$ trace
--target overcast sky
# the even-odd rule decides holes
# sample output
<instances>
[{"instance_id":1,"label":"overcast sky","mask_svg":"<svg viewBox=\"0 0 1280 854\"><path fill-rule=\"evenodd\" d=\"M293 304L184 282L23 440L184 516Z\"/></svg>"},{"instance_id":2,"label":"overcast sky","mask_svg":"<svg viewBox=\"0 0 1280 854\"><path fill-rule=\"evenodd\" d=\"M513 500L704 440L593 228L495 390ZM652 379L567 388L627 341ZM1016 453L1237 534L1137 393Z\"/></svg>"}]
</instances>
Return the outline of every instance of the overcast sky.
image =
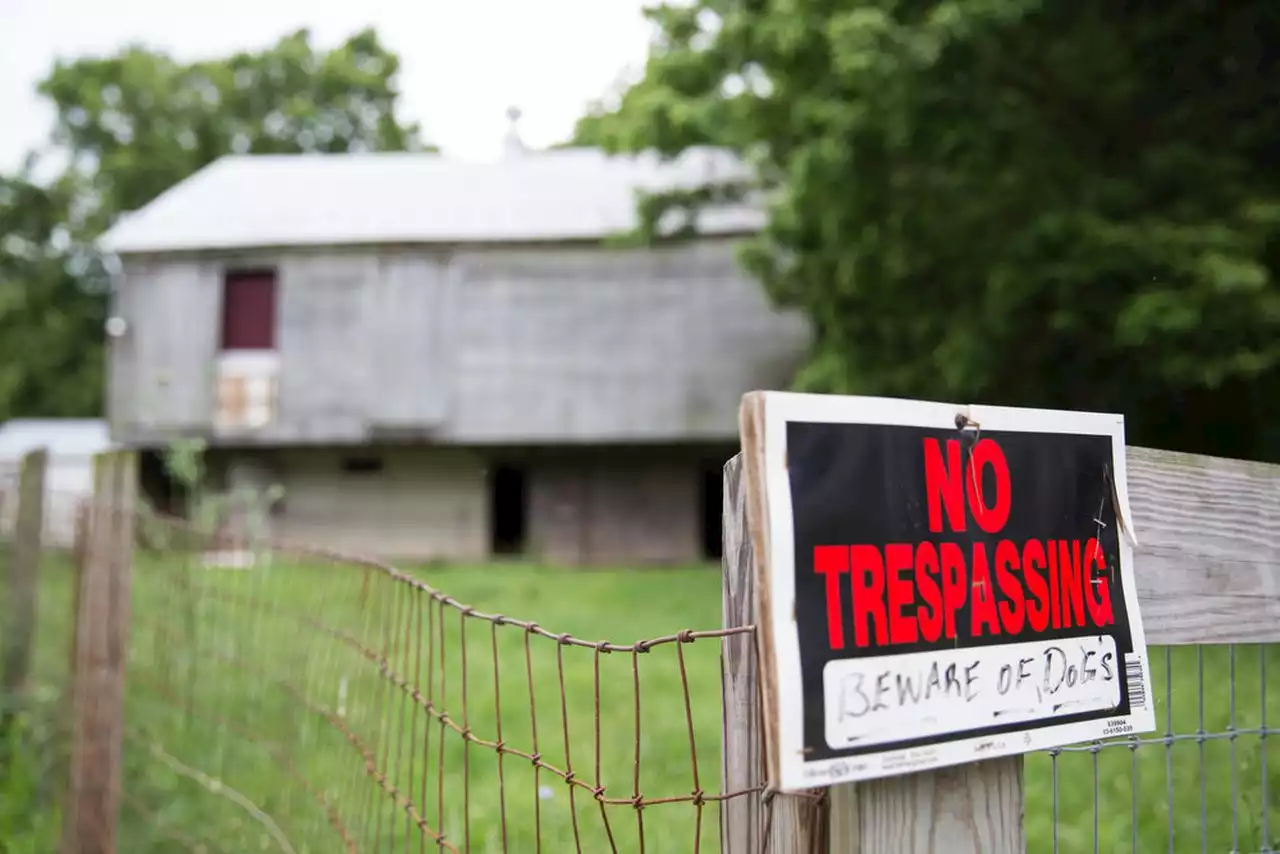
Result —
<instances>
[{"instance_id":1,"label":"overcast sky","mask_svg":"<svg viewBox=\"0 0 1280 854\"><path fill-rule=\"evenodd\" d=\"M369 24L376 27L385 43L403 58L401 84L405 117L422 122L426 137L452 155L475 160L498 156L506 125L505 110L514 103L522 108L521 133L529 145L540 146L564 139L589 100L605 93L626 67L642 63L649 32L639 12L644 0L215 0L196 4L177 0L0 0L0 171L17 167L26 151L44 141L52 114L34 94L34 87L56 58L110 52L131 41L140 41L188 59L263 47L294 28L309 26L318 44L329 46Z\"/></svg>"}]
</instances>

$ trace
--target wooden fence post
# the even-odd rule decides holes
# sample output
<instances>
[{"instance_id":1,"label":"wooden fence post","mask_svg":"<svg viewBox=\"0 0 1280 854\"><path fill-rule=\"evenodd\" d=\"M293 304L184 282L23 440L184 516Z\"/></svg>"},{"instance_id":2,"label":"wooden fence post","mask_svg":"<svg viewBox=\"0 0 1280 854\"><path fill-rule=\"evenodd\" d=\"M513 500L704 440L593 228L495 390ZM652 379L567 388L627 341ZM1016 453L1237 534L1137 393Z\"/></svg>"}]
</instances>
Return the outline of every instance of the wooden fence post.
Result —
<instances>
[{"instance_id":1,"label":"wooden fence post","mask_svg":"<svg viewBox=\"0 0 1280 854\"><path fill-rule=\"evenodd\" d=\"M77 503L75 513L72 548L72 561L77 573L77 584L76 589L78 592L78 574L83 565L87 552L91 506L91 501L83 500Z\"/></svg>"},{"instance_id":2,"label":"wooden fence post","mask_svg":"<svg viewBox=\"0 0 1280 854\"><path fill-rule=\"evenodd\" d=\"M90 551L89 539L92 525L93 498L80 502L77 508L72 549L72 580L70 613L73 621L73 632L69 646L68 677L62 713L67 731L71 731L71 723L74 719L74 697L80 641L79 618L84 586L84 571Z\"/></svg>"},{"instance_id":3,"label":"wooden fence post","mask_svg":"<svg viewBox=\"0 0 1280 854\"><path fill-rule=\"evenodd\" d=\"M94 467L94 496L90 513L88 541L82 568L76 622L72 745L69 795L64 814L62 854L115 854L117 847L117 824L119 812L123 737L124 668L127 650L132 557L135 532L135 506L137 482L137 457L132 452L117 451L97 455Z\"/></svg>"},{"instance_id":4,"label":"wooden fence post","mask_svg":"<svg viewBox=\"0 0 1280 854\"><path fill-rule=\"evenodd\" d=\"M1023 828L1023 756L1015 756L860 783L834 786L830 791L832 820L830 852L834 854L1019 854L1025 851Z\"/></svg>"},{"instance_id":5,"label":"wooden fence post","mask_svg":"<svg viewBox=\"0 0 1280 854\"><path fill-rule=\"evenodd\" d=\"M42 448L30 452L22 459L16 514L7 581L3 593L4 607L8 613L3 640L3 659L0 665L0 693L8 703L20 701L26 691L36 632L40 565L44 524L45 482L48 458L47 450ZM10 709L6 708L4 716L0 716L0 733L8 727Z\"/></svg>"},{"instance_id":6,"label":"wooden fence post","mask_svg":"<svg viewBox=\"0 0 1280 854\"><path fill-rule=\"evenodd\" d=\"M761 789L766 783L765 760L756 633L727 636L722 643L722 793ZM740 795L722 803L720 824L722 854L822 854L827 825L827 801L815 794L771 796L767 793ZM741 453L726 463L724 474L723 553L722 561L723 625L728 628L755 624L756 607L754 550L748 528Z\"/></svg>"}]
</instances>

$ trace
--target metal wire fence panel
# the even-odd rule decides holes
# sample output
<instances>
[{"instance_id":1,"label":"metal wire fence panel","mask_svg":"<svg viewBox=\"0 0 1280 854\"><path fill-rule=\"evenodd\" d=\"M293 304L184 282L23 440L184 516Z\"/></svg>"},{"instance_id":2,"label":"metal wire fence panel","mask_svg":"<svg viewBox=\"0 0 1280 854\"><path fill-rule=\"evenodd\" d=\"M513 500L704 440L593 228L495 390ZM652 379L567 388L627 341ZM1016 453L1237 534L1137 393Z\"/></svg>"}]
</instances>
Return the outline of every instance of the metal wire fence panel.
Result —
<instances>
[{"instance_id":1,"label":"metal wire fence panel","mask_svg":"<svg viewBox=\"0 0 1280 854\"><path fill-rule=\"evenodd\" d=\"M758 796L760 792L719 793L719 639L753 629L680 631L647 640L614 642L581 638L502 614L482 612L387 564L284 547L233 551L172 524L151 519L142 525L134 562L120 851L172 851L176 841L230 851L606 851L693 852L718 850L718 806L725 798Z\"/></svg>"},{"instance_id":2,"label":"metal wire fence panel","mask_svg":"<svg viewBox=\"0 0 1280 854\"><path fill-rule=\"evenodd\" d=\"M1280 648L1266 645L1202 645L1152 649L1151 662L1159 733L1077 745L1028 757L1026 775L1026 815L1029 852L1273 852L1280 809L1280 757L1273 727L1280 709L1275 677L1280 671Z\"/></svg>"}]
</instances>

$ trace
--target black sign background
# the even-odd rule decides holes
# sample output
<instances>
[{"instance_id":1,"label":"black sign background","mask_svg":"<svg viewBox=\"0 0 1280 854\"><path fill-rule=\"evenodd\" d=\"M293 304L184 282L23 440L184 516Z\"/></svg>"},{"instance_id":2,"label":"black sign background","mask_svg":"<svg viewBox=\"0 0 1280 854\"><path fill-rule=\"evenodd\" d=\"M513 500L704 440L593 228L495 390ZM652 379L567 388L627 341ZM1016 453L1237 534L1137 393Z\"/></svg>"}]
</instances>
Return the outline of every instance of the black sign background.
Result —
<instances>
[{"instance_id":1,"label":"black sign background","mask_svg":"<svg viewBox=\"0 0 1280 854\"><path fill-rule=\"evenodd\" d=\"M787 456L794 524L796 612L804 703L804 739L807 762L1126 715L1130 712L1124 656L1134 651L1120 569L1119 541L1110 475L1113 470L1111 436L982 431L981 437L994 439L1003 451L1010 471L1012 504L1004 530L991 536L970 523L964 533L929 531L923 445L925 438L960 439L970 448L974 431L893 426L791 421L787 425ZM971 554L972 543L985 542L990 555L999 540L1098 538L1098 518L1104 523L1099 539L1107 566L1116 570L1110 592L1115 622L1104 631L1116 641L1121 702L1118 708L1031 722L1010 724L898 742L832 750L824 737L823 667L831 660L1098 635L1097 629L1075 627L1021 635L1015 640L998 636L969 637L969 601L956 613L957 639L883 647L829 649L827 634L824 577L814 571L813 547L823 545L954 542ZM995 489L994 475L987 466L983 494ZM997 586L995 602L1004 601Z\"/></svg>"}]
</instances>

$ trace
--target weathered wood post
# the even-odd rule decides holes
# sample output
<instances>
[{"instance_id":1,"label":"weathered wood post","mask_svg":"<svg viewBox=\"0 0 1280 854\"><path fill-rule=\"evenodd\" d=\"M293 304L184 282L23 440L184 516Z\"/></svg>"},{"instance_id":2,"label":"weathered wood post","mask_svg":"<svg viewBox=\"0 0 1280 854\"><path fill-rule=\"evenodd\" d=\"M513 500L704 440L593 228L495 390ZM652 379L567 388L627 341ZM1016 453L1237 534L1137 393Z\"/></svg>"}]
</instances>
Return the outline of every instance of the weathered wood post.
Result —
<instances>
[{"instance_id":1,"label":"weathered wood post","mask_svg":"<svg viewBox=\"0 0 1280 854\"><path fill-rule=\"evenodd\" d=\"M826 826L826 801L815 792L801 795L777 795L764 791L766 774L756 634L745 633L728 636L722 641L722 793L746 792L723 802L720 817L722 853L817 854ZM724 471L722 579L724 628L756 625L755 559L746 514L742 458L740 453L727 462Z\"/></svg>"},{"instance_id":2,"label":"weathered wood post","mask_svg":"<svg viewBox=\"0 0 1280 854\"><path fill-rule=\"evenodd\" d=\"M74 705L73 701L79 652L78 648L79 638L78 616L80 611L84 586L84 573L90 550L90 539L94 501L91 499L79 501L76 511L74 536L71 553L72 565L72 579L70 613L73 624L73 630L68 651L68 677L64 704L62 712L68 731L74 714Z\"/></svg>"},{"instance_id":3,"label":"weathered wood post","mask_svg":"<svg viewBox=\"0 0 1280 854\"><path fill-rule=\"evenodd\" d=\"M47 449L40 448L26 454L21 463L17 509L6 583L3 589L3 606L7 612L6 629L2 642L3 659L0 665L0 695L8 704L20 702L26 691L37 625L39 579L44 522L45 482L48 458ZM10 709L6 708L5 714L0 715L0 734L7 727Z\"/></svg>"},{"instance_id":4,"label":"weathered wood post","mask_svg":"<svg viewBox=\"0 0 1280 854\"><path fill-rule=\"evenodd\" d=\"M861 783L837 785L831 789L831 854L857 852L876 854L1022 854L1026 848L1023 830L1023 757L1017 756Z\"/></svg>"},{"instance_id":5,"label":"weathered wood post","mask_svg":"<svg viewBox=\"0 0 1280 854\"><path fill-rule=\"evenodd\" d=\"M78 591L78 574L84 562L88 544L90 514L91 514L91 501L81 500L76 504L71 554L73 566L76 570L77 587Z\"/></svg>"},{"instance_id":6,"label":"weathered wood post","mask_svg":"<svg viewBox=\"0 0 1280 854\"><path fill-rule=\"evenodd\" d=\"M94 467L94 494L90 512L88 540L78 596L72 700L74 714L69 792L65 812L61 854L115 854L117 847L117 824L120 807L125 663L127 652L138 460L133 452L117 451L97 455Z\"/></svg>"}]
</instances>

